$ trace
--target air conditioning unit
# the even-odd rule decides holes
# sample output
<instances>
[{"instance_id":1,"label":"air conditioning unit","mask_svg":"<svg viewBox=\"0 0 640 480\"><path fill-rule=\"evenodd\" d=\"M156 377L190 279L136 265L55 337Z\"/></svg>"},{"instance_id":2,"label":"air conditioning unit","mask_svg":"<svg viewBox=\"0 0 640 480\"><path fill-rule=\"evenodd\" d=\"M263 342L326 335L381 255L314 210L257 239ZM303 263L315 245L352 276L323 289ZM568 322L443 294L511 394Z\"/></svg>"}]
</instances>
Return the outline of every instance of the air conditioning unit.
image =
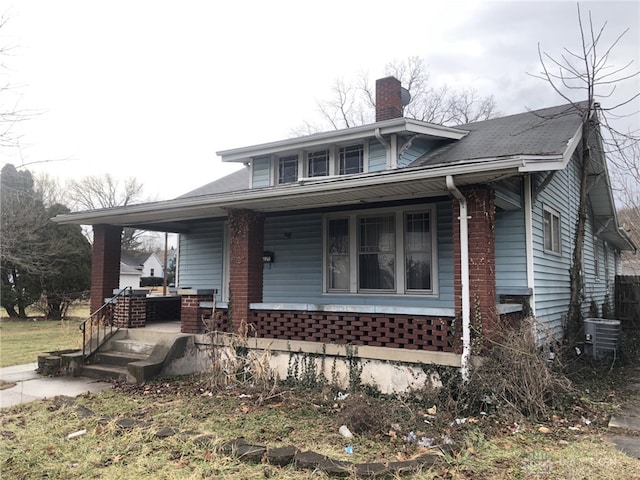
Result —
<instances>
[{"instance_id":1,"label":"air conditioning unit","mask_svg":"<svg viewBox=\"0 0 640 480\"><path fill-rule=\"evenodd\" d=\"M615 353L617 349L620 335L620 321L600 318L586 318L584 321L585 343L585 354L595 358L602 358Z\"/></svg>"}]
</instances>

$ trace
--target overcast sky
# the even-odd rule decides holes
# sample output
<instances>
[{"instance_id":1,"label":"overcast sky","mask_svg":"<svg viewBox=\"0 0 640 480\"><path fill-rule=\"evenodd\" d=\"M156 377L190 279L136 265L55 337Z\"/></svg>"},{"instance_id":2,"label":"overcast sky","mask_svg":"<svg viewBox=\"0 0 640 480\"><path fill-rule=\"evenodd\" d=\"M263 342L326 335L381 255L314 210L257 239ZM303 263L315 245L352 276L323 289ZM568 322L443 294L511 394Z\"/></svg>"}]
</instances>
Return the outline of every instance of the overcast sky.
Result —
<instances>
[{"instance_id":1,"label":"overcast sky","mask_svg":"<svg viewBox=\"0 0 640 480\"><path fill-rule=\"evenodd\" d=\"M0 46L14 46L3 59L0 87L8 83L14 88L0 95L0 103L33 113L29 119L14 127L20 137L20 148L0 149L0 163L29 164L32 172L45 171L60 179L109 172L119 178L134 176L145 185L145 195L158 199L174 198L238 168L237 164L222 164L216 151L283 139L304 120L317 120L316 101L327 98L335 78L351 79L365 69L374 80L383 76L385 63L415 55L424 58L435 84L446 83L455 88L474 87L483 95L493 94L501 112L511 113L564 103L547 84L526 74L539 72L537 47L558 58L564 46L578 51L579 37L575 2L337 1L310 2L294 1L145 1L28 0L5 3L2 11L8 22L0 29ZM596 26L608 21L602 45L609 45L626 27L630 29L608 60L617 67L633 60L636 72L640 66L640 1L624 2L589 2L581 4L584 13L591 11ZM617 98L640 91L640 81L636 78ZM637 112L630 124L637 129L640 101L636 100L631 110Z\"/></svg>"}]
</instances>

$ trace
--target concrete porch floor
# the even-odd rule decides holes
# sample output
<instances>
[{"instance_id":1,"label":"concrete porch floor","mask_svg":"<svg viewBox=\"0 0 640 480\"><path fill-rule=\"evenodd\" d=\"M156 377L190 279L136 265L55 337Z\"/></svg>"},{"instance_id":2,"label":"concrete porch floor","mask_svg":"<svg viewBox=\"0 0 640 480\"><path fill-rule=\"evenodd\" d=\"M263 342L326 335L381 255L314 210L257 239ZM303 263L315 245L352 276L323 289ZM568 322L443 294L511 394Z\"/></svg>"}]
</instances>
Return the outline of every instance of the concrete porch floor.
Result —
<instances>
[{"instance_id":1,"label":"concrete porch floor","mask_svg":"<svg viewBox=\"0 0 640 480\"><path fill-rule=\"evenodd\" d=\"M173 321L171 322L153 322L145 325L144 330L146 331L162 333L173 333L177 334L181 333L181 325L180 321Z\"/></svg>"}]
</instances>

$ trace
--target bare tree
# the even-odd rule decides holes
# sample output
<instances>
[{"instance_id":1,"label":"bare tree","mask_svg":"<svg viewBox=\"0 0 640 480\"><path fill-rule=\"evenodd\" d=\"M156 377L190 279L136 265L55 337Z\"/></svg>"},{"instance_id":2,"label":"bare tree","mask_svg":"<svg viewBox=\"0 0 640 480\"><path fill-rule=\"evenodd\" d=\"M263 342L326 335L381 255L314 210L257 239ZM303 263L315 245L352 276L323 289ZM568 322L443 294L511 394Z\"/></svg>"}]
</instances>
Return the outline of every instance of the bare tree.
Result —
<instances>
[{"instance_id":1,"label":"bare tree","mask_svg":"<svg viewBox=\"0 0 640 480\"><path fill-rule=\"evenodd\" d=\"M93 175L84 177L78 180L69 180L67 184L68 194L75 208L90 210L106 208L112 208L118 206L125 206L133 203L142 200L143 185L132 177L123 181L118 179L107 173L100 175Z\"/></svg>"},{"instance_id":2,"label":"bare tree","mask_svg":"<svg viewBox=\"0 0 640 480\"><path fill-rule=\"evenodd\" d=\"M411 101L404 109L404 116L427 122L445 125L456 125L489 119L499 114L493 96L481 97L473 88L457 91L445 85L439 86L432 85L427 67L422 59L414 56L402 61L396 59L385 66L385 75L396 77L411 94ZM375 90L367 72L361 72L354 81L348 82L342 79L336 79L331 89L330 99L318 101L317 106L321 121L317 123L306 121L291 132L296 135L311 134L322 130L348 128L375 122Z\"/></svg>"},{"instance_id":3,"label":"bare tree","mask_svg":"<svg viewBox=\"0 0 640 480\"><path fill-rule=\"evenodd\" d=\"M17 123L24 120L28 117L27 113L18 108L18 97L15 93L15 87L7 80L0 85L0 148L4 149L12 147L18 147L18 136L14 132L14 128ZM16 47L11 45L2 45L0 48L0 69L5 70L6 68L4 61L5 57ZM3 14L0 18L0 32L3 29L9 20L7 16Z\"/></svg>"},{"instance_id":4,"label":"bare tree","mask_svg":"<svg viewBox=\"0 0 640 480\"><path fill-rule=\"evenodd\" d=\"M34 175L34 188L36 193L46 208L56 204L61 204L65 205L69 202L66 201L66 191L60 183L58 179L45 172L39 172Z\"/></svg>"},{"instance_id":5,"label":"bare tree","mask_svg":"<svg viewBox=\"0 0 640 480\"><path fill-rule=\"evenodd\" d=\"M102 175L87 176L77 180L72 179L67 182L67 194L75 210L91 210L131 205L142 200L143 186L137 179L131 177L123 181L116 178L106 172ZM137 250L141 244L139 238L144 232L131 228L123 228L122 246L123 250Z\"/></svg>"},{"instance_id":6,"label":"bare tree","mask_svg":"<svg viewBox=\"0 0 640 480\"><path fill-rule=\"evenodd\" d=\"M611 53L622 37L627 33L628 29L623 32L608 45L602 45L606 21L599 28L595 27L590 12L584 20L578 4L578 18L581 46L579 51L573 51L566 48L558 58L542 51L539 44L538 50L542 71L534 76L547 82L555 92L571 105L571 110L582 117L581 153L579 158L580 180L579 200L570 277L571 292L567 328L565 335L569 341L574 341L582 323L582 305L584 296L583 273L583 257L585 230L587 213L588 175L588 167L592 159L592 149L596 152L601 144L606 150L598 153L605 155L607 147L620 149L623 144L632 145L639 140L632 134L623 134L612 126L611 118L620 107L629 103L640 96L640 92L622 101L605 107L600 102L609 100L619 84L638 76L639 71L629 71L631 62L619 68L612 66L609 61ZM580 101L574 101L576 92L581 96Z\"/></svg>"}]
</instances>

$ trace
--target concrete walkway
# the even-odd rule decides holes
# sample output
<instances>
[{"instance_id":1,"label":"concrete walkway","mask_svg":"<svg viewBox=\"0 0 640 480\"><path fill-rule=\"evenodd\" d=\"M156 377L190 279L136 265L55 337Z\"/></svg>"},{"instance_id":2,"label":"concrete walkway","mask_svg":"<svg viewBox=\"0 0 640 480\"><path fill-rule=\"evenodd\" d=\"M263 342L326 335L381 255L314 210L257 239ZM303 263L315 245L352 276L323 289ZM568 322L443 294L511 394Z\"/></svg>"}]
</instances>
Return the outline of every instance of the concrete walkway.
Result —
<instances>
[{"instance_id":1,"label":"concrete walkway","mask_svg":"<svg viewBox=\"0 0 640 480\"><path fill-rule=\"evenodd\" d=\"M90 392L94 393L111 389L111 384L109 383L85 377L46 377L36 373L37 363L29 364L0 368L0 383L15 384L14 386L0 390L0 410L5 408L39 399L50 398L60 395L74 397L84 393Z\"/></svg>"},{"instance_id":2,"label":"concrete walkway","mask_svg":"<svg viewBox=\"0 0 640 480\"><path fill-rule=\"evenodd\" d=\"M623 405L619 412L610 419L608 426L613 435L609 438L617 447L621 451L631 457L640 459L640 367L636 367L629 372L629 378L625 390L634 395L633 399Z\"/></svg>"}]
</instances>

